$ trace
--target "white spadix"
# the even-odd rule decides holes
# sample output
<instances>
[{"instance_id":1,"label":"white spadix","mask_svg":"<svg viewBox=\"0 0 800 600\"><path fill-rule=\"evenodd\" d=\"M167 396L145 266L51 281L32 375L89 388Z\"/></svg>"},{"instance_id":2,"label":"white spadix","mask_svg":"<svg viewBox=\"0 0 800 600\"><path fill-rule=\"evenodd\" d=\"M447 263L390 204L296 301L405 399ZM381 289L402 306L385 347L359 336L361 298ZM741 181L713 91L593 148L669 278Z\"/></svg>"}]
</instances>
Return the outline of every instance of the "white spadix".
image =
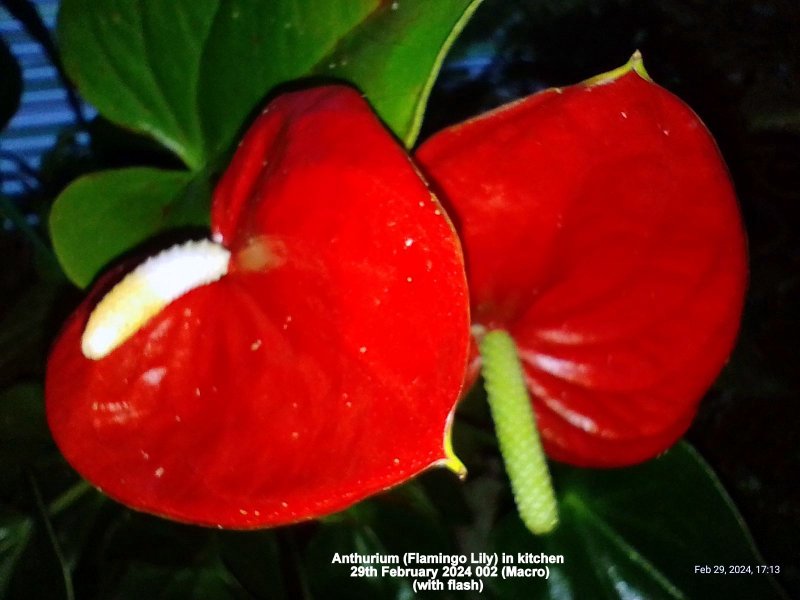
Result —
<instances>
[{"instance_id":1,"label":"white spadix","mask_svg":"<svg viewBox=\"0 0 800 600\"><path fill-rule=\"evenodd\" d=\"M132 336L150 319L170 303L193 289L216 281L227 273L231 253L220 244L207 240L201 240L175 245L148 259L127 275L106 294L91 313L81 340L82 353L89 359L97 360L106 356Z\"/></svg>"}]
</instances>

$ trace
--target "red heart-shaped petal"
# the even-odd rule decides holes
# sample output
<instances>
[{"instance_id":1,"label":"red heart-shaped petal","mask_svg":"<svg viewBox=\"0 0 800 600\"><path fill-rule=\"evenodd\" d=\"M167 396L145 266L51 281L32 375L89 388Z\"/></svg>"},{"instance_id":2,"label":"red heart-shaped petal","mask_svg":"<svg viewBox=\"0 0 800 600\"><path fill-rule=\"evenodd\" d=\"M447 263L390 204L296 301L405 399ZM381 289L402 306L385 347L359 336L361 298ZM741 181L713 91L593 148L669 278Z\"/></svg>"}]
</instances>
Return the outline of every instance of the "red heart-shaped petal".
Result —
<instances>
[{"instance_id":1,"label":"red heart-shaped petal","mask_svg":"<svg viewBox=\"0 0 800 600\"><path fill-rule=\"evenodd\" d=\"M723 162L710 134L686 105L640 73L636 56L628 67L569 88L548 90L441 132L421 147L416 157L453 211L464 244L474 321L488 328L507 328L518 344L546 451L554 458L586 467L624 465L644 460L669 447L688 427L699 400L729 355L738 328L746 279L745 241L735 197Z\"/></svg>"},{"instance_id":2,"label":"red heart-shaped petal","mask_svg":"<svg viewBox=\"0 0 800 600\"><path fill-rule=\"evenodd\" d=\"M216 191L212 211L212 233L232 252L228 273L214 283L195 288L169 304L113 352L96 361L82 355L80 339L91 310L110 285L103 283L72 315L51 353L46 384L48 419L58 445L75 469L111 496L135 508L183 521L234 528L281 524L330 513L406 479L445 459L450 416L462 385L469 344L469 314L462 257L454 229L406 156L355 91L341 87L329 87L283 95L270 104L248 133Z\"/></svg>"}]
</instances>

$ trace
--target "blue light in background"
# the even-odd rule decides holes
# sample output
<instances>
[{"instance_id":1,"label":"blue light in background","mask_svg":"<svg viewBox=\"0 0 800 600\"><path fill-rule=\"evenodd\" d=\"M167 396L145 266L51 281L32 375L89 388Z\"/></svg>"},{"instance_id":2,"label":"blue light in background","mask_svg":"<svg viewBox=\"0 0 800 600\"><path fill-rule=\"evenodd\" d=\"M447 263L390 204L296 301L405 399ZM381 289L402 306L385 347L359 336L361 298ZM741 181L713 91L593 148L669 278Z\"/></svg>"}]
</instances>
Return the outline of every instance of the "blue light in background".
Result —
<instances>
[{"instance_id":1,"label":"blue light in background","mask_svg":"<svg viewBox=\"0 0 800 600\"><path fill-rule=\"evenodd\" d=\"M19 110L9 124L0 134L0 193L9 196L25 193L31 178L20 169L20 161L34 170L39 168L43 153L55 146L59 130L76 123L76 117L67 100L67 95L58 77L57 71L49 61L40 45L28 35L23 26L0 7L0 35L18 60L23 74L23 92ZM52 32L55 26L59 2L52 0L33 0L44 23ZM84 116L90 119L97 112L84 104ZM78 135L78 143L88 143L88 135Z\"/></svg>"}]
</instances>

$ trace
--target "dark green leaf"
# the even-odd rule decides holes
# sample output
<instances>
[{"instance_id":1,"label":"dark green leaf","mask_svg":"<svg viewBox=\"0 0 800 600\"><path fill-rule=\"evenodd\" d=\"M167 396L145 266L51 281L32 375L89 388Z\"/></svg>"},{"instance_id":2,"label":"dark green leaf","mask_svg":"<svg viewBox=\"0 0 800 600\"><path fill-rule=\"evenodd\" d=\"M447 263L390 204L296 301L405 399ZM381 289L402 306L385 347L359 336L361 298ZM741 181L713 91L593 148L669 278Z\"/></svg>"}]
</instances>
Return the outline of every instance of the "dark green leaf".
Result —
<instances>
[{"instance_id":1,"label":"dark green leaf","mask_svg":"<svg viewBox=\"0 0 800 600\"><path fill-rule=\"evenodd\" d=\"M0 218L8 220L12 226L30 245L33 252L33 264L41 278L53 283L59 283L63 277L56 259L51 249L42 239L38 230L28 222L26 215L17 207L15 202L10 198L0 195ZM23 265L16 264L17 268Z\"/></svg>"},{"instance_id":2,"label":"dark green leaf","mask_svg":"<svg viewBox=\"0 0 800 600\"><path fill-rule=\"evenodd\" d=\"M347 564L332 563L336 554L342 556L354 553L365 555L380 554L385 555L390 552L375 532L367 525L356 526L340 523L326 525L310 544L305 562L309 577L309 582L314 598L344 599L355 598L365 598L384 599L409 597L413 596L411 582L403 578L379 577L350 577L351 566Z\"/></svg>"},{"instance_id":3,"label":"dark green leaf","mask_svg":"<svg viewBox=\"0 0 800 600\"><path fill-rule=\"evenodd\" d=\"M414 551L426 554L455 553L455 546L441 522L441 518L419 484L413 482L376 498L362 502L324 523L309 545L305 565L310 575L309 583L316 598L413 598L412 581L406 578L378 577L350 578L350 565L331 562L335 554L344 555L355 552L361 554L393 554L401 556L406 552Z\"/></svg>"},{"instance_id":4,"label":"dark green leaf","mask_svg":"<svg viewBox=\"0 0 800 600\"><path fill-rule=\"evenodd\" d=\"M151 135L179 156L189 166L196 169L204 164L205 154L196 101L201 52L218 5L217 0L179 0L168 2L148 0L111 0L100 3L89 0L64 0L59 16L58 33L65 67L83 95L111 120Z\"/></svg>"},{"instance_id":5,"label":"dark green leaf","mask_svg":"<svg viewBox=\"0 0 800 600\"><path fill-rule=\"evenodd\" d=\"M200 569L179 571L175 576L162 595L163 600L183 600L187 598L202 598L210 600L232 600L246 597L243 591L229 581L229 575L220 567L207 567Z\"/></svg>"},{"instance_id":6,"label":"dark green leaf","mask_svg":"<svg viewBox=\"0 0 800 600\"><path fill-rule=\"evenodd\" d=\"M198 103L206 137L215 155L225 151L244 124L248 116L275 86L308 75L320 59L332 50L343 36L361 23L378 6L378 0L357 0L343 1L293 0L278 2L265 2L257 0L232 0L220 5L208 38L201 68Z\"/></svg>"},{"instance_id":7,"label":"dark green leaf","mask_svg":"<svg viewBox=\"0 0 800 600\"><path fill-rule=\"evenodd\" d=\"M70 597L71 574L74 570L84 549L98 512L105 499L100 493L84 486L88 491L68 502L64 498L57 510L52 503L45 513L40 502L32 501L38 513L36 519L14 512L0 511L0 598L47 598ZM13 587L7 597L6 592L13 579Z\"/></svg>"},{"instance_id":8,"label":"dark green leaf","mask_svg":"<svg viewBox=\"0 0 800 600\"><path fill-rule=\"evenodd\" d=\"M284 588L280 566L280 558L276 534L272 531L224 531L219 533L219 551L223 563L243 588L257 599L280 600L287 597Z\"/></svg>"},{"instance_id":9,"label":"dark green leaf","mask_svg":"<svg viewBox=\"0 0 800 600\"><path fill-rule=\"evenodd\" d=\"M42 456L55 450L48 431L44 413L44 405L42 389L39 384L21 384L0 392L0 482L9 487L18 477L23 468L32 466Z\"/></svg>"},{"instance_id":10,"label":"dark green leaf","mask_svg":"<svg viewBox=\"0 0 800 600\"><path fill-rule=\"evenodd\" d=\"M174 568L198 567L210 551L213 540L213 530L186 525L140 513L125 511L109 529L104 553L109 560L128 562L140 562Z\"/></svg>"},{"instance_id":11,"label":"dark green leaf","mask_svg":"<svg viewBox=\"0 0 800 600\"><path fill-rule=\"evenodd\" d=\"M229 575L220 567L209 567L175 570L143 564L131 563L120 583L111 596L117 600L183 600L187 599L220 600L234 600L249 598L236 584L229 581Z\"/></svg>"},{"instance_id":12,"label":"dark green leaf","mask_svg":"<svg viewBox=\"0 0 800 600\"><path fill-rule=\"evenodd\" d=\"M447 49L480 0L404 1L354 0L344 2L233 0L178 0L167 3L152 0L93 2L89 0L64 0L60 14L59 33L66 68L86 98L109 119L155 137L195 171L227 150L249 115L276 86L312 74L343 79L363 89L398 136L410 145L415 138L428 93Z\"/></svg>"},{"instance_id":13,"label":"dark green leaf","mask_svg":"<svg viewBox=\"0 0 800 600\"><path fill-rule=\"evenodd\" d=\"M429 93L445 55L455 39L482 0L397 0L384 2L379 10L345 37L339 44L334 52L324 58L316 68L317 73L344 79L353 83L364 92L377 112L401 140L409 147L413 146L419 131Z\"/></svg>"},{"instance_id":14,"label":"dark green leaf","mask_svg":"<svg viewBox=\"0 0 800 600\"><path fill-rule=\"evenodd\" d=\"M56 502L49 505L48 511L65 564L73 571L83 555L84 551L92 551L89 542L96 522L101 510L106 504L106 497L81 480L58 498Z\"/></svg>"},{"instance_id":15,"label":"dark green leaf","mask_svg":"<svg viewBox=\"0 0 800 600\"><path fill-rule=\"evenodd\" d=\"M59 285L51 280L39 280L28 288L4 314L0 320L0 385L7 385L24 376L39 376L43 374L44 358L49 340L49 322L59 291Z\"/></svg>"},{"instance_id":16,"label":"dark green leaf","mask_svg":"<svg viewBox=\"0 0 800 600\"><path fill-rule=\"evenodd\" d=\"M162 567L158 567L146 564L131 563L127 567L121 580L114 588L112 597L121 600L157 599L162 597L164 591L168 588L175 576L177 571Z\"/></svg>"},{"instance_id":17,"label":"dark green leaf","mask_svg":"<svg viewBox=\"0 0 800 600\"><path fill-rule=\"evenodd\" d=\"M18 560L28 544L33 528L32 519L18 513L2 511L0 515L0 597L5 598L10 581Z\"/></svg>"},{"instance_id":18,"label":"dark green leaf","mask_svg":"<svg viewBox=\"0 0 800 600\"><path fill-rule=\"evenodd\" d=\"M246 0L237 0L221 7L210 33L202 68L200 105L209 145L219 154L231 143L247 116L275 86L309 74L348 81L364 91L378 113L396 134L410 146L416 136L428 93L446 51L478 4L480 0L446 0L433 3L422 0L405 0L401 2L366 0L321 3L308 0L296 0L273 5Z\"/></svg>"},{"instance_id":19,"label":"dark green leaf","mask_svg":"<svg viewBox=\"0 0 800 600\"><path fill-rule=\"evenodd\" d=\"M15 113L18 107L22 90L22 84L20 68L16 60L13 56L4 42L0 38L0 130L2 130Z\"/></svg>"},{"instance_id":20,"label":"dark green leaf","mask_svg":"<svg viewBox=\"0 0 800 600\"><path fill-rule=\"evenodd\" d=\"M515 515L506 519L496 531L493 550L513 555L530 552L564 555L564 565L550 565L550 580L523 578L493 579L488 582L502 597L569 599L596 598L627 598L670 599L691 598L766 599L784 597L770 576L755 573L756 566L764 564L735 508L709 468L688 444L680 443L665 455L636 467L611 470L578 469L561 466L554 469L554 479L559 498L561 523L553 534L539 538L531 535ZM749 565L754 572L750 575L718 575L695 572L695 566L724 566Z\"/></svg>"},{"instance_id":21,"label":"dark green leaf","mask_svg":"<svg viewBox=\"0 0 800 600\"><path fill-rule=\"evenodd\" d=\"M101 269L114 259L155 235L176 227L206 226L208 218L209 187L205 180L182 171L167 171L149 168L130 168L87 175L75 181L56 200L50 218L50 229L55 251L65 271L72 281L81 286L87 286Z\"/></svg>"},{"instance_id":22,"label":"dark green leaf","mask_svg":"<svg viewBox=\"0 0 800 600\"><path fill-rule=\"evenodd\" d=\"M60 546L43 502L36 481L30 476L30 486L36 508L33 530L29 542L19 557L9 581L7 597L11 600L37 598L73 600L74 596L72 585L71 573L64 559Z\"/></svg>"}]
</instances>

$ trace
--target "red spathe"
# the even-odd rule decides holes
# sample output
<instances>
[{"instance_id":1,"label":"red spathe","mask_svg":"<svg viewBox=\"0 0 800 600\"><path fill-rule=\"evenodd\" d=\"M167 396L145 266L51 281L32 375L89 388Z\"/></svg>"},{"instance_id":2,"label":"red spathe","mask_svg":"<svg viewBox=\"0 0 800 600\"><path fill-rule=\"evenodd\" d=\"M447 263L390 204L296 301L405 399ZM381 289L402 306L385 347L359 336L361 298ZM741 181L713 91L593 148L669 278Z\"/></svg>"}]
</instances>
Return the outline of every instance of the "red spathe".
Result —
<instances>
[{"instance_id":1,"label":"red spathe","mask_svg":"<svg viewBox=\"0 0 800 600\"><path fill-rule=\"evenodd\" d=\"M327 87L284 95L273 101L247 134L214 194L211 233L232 252L229 273L217 282L193 290L169 305L105 359L91 361L81 354L80 337L93 307L110 285L102 282L69 319L49 358L46 386L48 420L56 441L70 463L94 485L133 508L187 522L241 528L283 524L330 513L409 478L445 458L444 441L448 418L461 389L469 344L468 300L460 246L450 223L408 159L356 92L344 87Z\"/></svg>"},{"instance_id":2,"label":"red spathe","mask_svg":"<svg viewBox=\"0 0 800 600\"><path fill-rule=\"evenodd\" d=\"M438 133L415 156L439 192L458 228L464 246L474 322L489 328L506 328L517 342L546 451L551 457L580 466L617 466L637 463L667 449L689 426L699 401L729 355L738 328L746 282L746 244L732 185L715 143L695 114L675 97L629 68L618 75L534 95Z\"/></svg>"}]
</instances>

